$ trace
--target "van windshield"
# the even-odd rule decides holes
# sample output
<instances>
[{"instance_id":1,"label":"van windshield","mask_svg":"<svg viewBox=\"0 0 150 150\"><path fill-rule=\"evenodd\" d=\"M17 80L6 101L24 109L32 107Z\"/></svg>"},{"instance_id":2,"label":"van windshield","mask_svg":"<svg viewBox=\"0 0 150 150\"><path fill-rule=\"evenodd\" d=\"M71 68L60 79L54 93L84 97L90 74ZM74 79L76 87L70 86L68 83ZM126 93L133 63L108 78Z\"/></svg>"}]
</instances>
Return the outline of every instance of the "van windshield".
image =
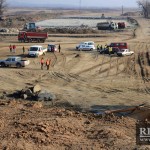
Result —
<instances>
[{"instance_id":1,"label":"van windshield","mask_svg":"<svg viewBox=\"0 0 150 150\"><path fill-rule=\"evenodd\" d=\"M94 45L94 43L88 43L88 45Z\"/></svg>"},{"instance_id":2,"label":"van windshield","mask_svg":"<svg viewBox=\"0 0 150 150\"><path fill-rule=\"evenodd\" d=\"M30 51L37 51L38 49L38 47L32 47L31 46Z\"/></svg>"}]
</instances>

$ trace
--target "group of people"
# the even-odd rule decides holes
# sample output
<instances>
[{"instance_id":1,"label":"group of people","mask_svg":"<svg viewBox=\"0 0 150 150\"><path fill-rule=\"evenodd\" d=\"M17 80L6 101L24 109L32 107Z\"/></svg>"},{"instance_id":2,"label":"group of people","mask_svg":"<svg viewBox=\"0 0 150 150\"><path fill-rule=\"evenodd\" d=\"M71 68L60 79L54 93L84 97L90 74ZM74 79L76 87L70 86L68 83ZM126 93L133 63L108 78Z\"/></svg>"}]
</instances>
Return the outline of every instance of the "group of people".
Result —
<instances>
[{"instance_id":1,"label":"group of people","mask_svg":"<svg viewBox=\"0 0 150 150\"><path fill-rule=\"evenodd\" d=\"M103 48L102 44L101 47L98 43L97 47L97 51L99 51L103 49Z\"/></svg>"},{"instance_id":2,"label":"group of people","mask_svg":"<svg viewBox=\"0 0 150 150\"><path fill-rule=\"evenodd\" d=\"M43 57L42 57L40 61L41 66L41 70L43 70L44 64L45 64L48 71L51 63L51 59L46 59L46 62Z\"/></svg>"},{"instance_id":3,"label":"group of people","mask_svg":"<svg viewBox=\"0 0 150 150\"><path fill-rule=\"evenodd\" d=\"M11 45L10 43L9 47L10 53L13 53L11 52L16 53L16 45ZM23 45L22 51L24 55L25 53L25 47ZM61 47L59 43L58 48L59 53L60 53ZM52 51L54 51L53 49Z\"/></svg>"},{"instance_id":4,"label":"group of people","mask_svg":"<svg viewBox=\"0 0 150 150\"><path fill-rule=\"evenodd\" d=\"M12 45L10 44L9 48L10 52L16 53L16 45Z\"/></svg>"},{"instance_id":5,"label":"group of people","mask_svg":"<svg viewBox=\"0 0 150 150\"><path fill-rule=\"evenodd\" d=\"M10 53L13 53L11 52L16 53L16 45L11 45L10 43L9 47ZM22 51L24 55L25 53L25 47L23 45Z\"/></svg>"},{"instance_id":6,"label":"group of people","mask_svg":"<svg viewBox=\"0 0 150 150\"><path fill-rule=\"evenodd\" d=\"M104 48L101 44L101 47L98 43L97 47L97 51L106 50L108 50L109 55L111 55L113 50L114 49L106 44L105 44Z\"/></svg>"}]
</instances>

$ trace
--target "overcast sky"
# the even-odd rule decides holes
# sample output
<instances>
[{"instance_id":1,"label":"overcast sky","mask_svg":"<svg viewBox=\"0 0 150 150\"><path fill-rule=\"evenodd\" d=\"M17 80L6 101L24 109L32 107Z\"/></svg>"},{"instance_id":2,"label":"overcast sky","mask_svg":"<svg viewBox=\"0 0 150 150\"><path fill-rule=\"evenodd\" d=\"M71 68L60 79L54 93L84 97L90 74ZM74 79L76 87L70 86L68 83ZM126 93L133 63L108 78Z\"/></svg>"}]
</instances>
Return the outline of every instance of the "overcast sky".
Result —
<instances>
[{"instance_id":1,"label":"overcast sky","mask_svg":"<svg viewBox=\"0 0 150 150\"><path fill-rule=\"evenodd\" d=\"M137 7L137 3L135 2L138 0L7 0L7 1L10 6L19 5L19 6L22 5L27 5L31 6L29 5L48 6L48 5L51 6L57 5L62 6L60 5L64 6L66 5L66 6L85 7L119 7L123 5L123 6L128 7Z\"/></svg>"}]
</instances>

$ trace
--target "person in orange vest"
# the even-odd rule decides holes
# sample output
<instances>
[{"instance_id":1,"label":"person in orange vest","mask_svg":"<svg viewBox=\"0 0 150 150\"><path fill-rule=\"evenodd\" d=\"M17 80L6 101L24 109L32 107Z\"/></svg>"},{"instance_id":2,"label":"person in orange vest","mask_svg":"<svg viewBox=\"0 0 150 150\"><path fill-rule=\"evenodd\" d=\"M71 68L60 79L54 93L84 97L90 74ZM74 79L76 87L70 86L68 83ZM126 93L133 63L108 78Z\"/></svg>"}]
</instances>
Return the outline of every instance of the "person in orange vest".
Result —
<instances>
[{"instance_id":1,"label":"person in orange vest","mask_svg":"<svg viewBox=\"0 0 150 150\"><path fill-rule=\"evenodd\" d=\"M40 61L41 66L41 70L43 70L44 61L43 56Z\"/></svg>"},{"instance_id":2,"label":"person in orange vest","mask_svg":"<svg viewBox=\"0 0 150 150\"><path fill-rule=\"evenodd\" d=\"M49 66L50 66L51 59L47 59L46 62L46 66L48 71L49 70Z\"/></svg>"}]
</instances>

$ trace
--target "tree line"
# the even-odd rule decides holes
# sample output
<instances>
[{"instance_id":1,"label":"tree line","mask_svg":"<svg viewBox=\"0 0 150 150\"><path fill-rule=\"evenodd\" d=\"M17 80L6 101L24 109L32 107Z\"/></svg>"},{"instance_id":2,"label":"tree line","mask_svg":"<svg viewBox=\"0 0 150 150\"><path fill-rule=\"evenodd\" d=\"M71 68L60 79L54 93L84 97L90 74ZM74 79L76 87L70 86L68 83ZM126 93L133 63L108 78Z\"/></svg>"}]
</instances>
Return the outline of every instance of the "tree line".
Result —
<instances>
[{"instance_id":1,"label":"tree line","mask_svg":"<svg viewBox=\"0 0 150 150\"><path fill-rule=\"evenodd\" d=\"M142 9L142 14L145 18L149 18L150 16L150 0L138 0L137 2L138 6Z\"/></svg>"}]
</instances>

